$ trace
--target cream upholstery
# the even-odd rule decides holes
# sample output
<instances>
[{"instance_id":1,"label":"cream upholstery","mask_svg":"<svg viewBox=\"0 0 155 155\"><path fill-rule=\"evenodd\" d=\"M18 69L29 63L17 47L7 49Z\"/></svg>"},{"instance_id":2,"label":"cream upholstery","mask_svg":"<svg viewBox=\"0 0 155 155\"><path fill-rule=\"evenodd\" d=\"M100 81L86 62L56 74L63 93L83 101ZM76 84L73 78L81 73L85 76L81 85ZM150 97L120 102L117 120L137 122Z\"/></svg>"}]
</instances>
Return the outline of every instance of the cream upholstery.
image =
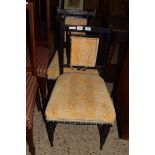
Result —
<instances>
[{"instance_id":1,"label":"cream upholstery","mask_svg":"<svg viewBox=\"0 0 155 155\"><path fill-rule=\"evenodd\" d=\"M60 76L59 69L58 55L58 51L57 50L52 61L50 65L49 66L48 70L47 71L47 77L51 79L55 79L58 78L59 74ZM84 71L77 70L79 71L74 70L71 68L64 68L64 73L73 72L90 73L88 74L99 74L97 70L93 69L88 69ZM64 63L67 63L66 52L64 48Z\"/></svg>"},{"instance_id":2,"label":"cream upholstery","mask_svg":"<svg viewBox=\"0 0 155 155\"><path fill-rule=\"evenodd\" d=\"M96 59L98 48L99 40L98 38L94 38L78 37L72 36L71 39L71 65L78 66L85 66L94 67L96 63Z\"/></svg>"},{"instance_id":3,"label":"cream upholstery","mask_svg":"<svg viewBox=\"0 0 155 155\"><path fill-rule=\"evenodd\" d=\"M87 25L87 19L85 18L79 17L67 16L65 19L65 24L68 25Z\"/></svg>"},{"instance_id":4,"label":"cream upholstery","mask_svg":"<svg viewBox=\"0 0 155 155\"><path fill-rule=\"evenodd\" d=\"M50 98L45 112L47 121L57 121L64 122L62 121L73 122L77 122L96 123L105 124L103 123L113 124L115 120L115 111L104 81L99 75L86 74L80 73L65 73L60 76L56 82L54 89Z\"/></svg>"},{"instance_id":5,"label":"cream upholstery","mask_svg":"<svg viewBox=\"0 0 155 155\"><path fill-rule=\"evenodd\" d=\"M86 18L78 17L71 16L67 16L65 19L65 25L87 25L87 19ZM72 32L72 34L79 34L83 35L86 33L84 32ZM65 42L66 40L66 35L65 36ZM64 33L66 34L66 32Z\"/></svg>"}]
</instances>

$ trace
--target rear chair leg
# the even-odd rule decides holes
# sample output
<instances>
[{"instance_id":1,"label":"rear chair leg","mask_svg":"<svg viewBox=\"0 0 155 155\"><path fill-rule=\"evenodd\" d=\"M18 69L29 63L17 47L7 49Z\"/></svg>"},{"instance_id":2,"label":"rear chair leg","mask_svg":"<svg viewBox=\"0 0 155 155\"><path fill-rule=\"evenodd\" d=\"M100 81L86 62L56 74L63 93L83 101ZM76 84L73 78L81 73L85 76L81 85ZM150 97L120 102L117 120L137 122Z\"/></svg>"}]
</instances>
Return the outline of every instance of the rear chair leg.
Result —
<instances>
[{"instance_id":1,"label":"rear chair leg","mask_svg":"<svg viewBox=\"0 0 155 155\"><path fill-rule=\"evenodd\" d=\"M38 77L38 81L41 95L42 101L42 105L46 104L45 103L46 95L46 78L40 77Z\"/></svg>"},{"instance_id":2,"label":"rear chair leg","mask_svg":"<svg viewBox=\"0 0 155 155\"><path fill-rule=\"evenodd\" d=\"M36 98L35 99L38 111L40 111L42 108L40 99L39 88L37 86Z\"/></svg>"},{"instance_id":3,"label":"rear chair leg","mask_svg":"<svg viewBox=\"0 0 155 155\"><path fill-rule=\"evenodd\" d=\"M100 150L102 150L102 149L107 137L110 130L111 125L107 125L103 124L105 125L98 125L99 132L100 136Z\"/></svg>"},{"instance_id":4,"label":"rear chair leg","mask_svg":"<svg viewBox=\"0 0 155 155\"><path fill-rule=\"evenodd\" d=\"M56 80L48 79L47 78L47 83L46 81L47 85L48 93L46 99L48 101L50 97L55 84Z\"/></svg>"},{"instance_id":5,"label":"rear chair leg","mask_svg":"<svg viewBox=\"0 0 155 155\"><path fill-rule=\"evenodd\" d=\"M50 142L51 148L53 145L54 137L54 133L56 126L57 123L55 122L49 121L51 122L47 122L46 124L46 127L48 135L48 137Z\"/></svg>"}]
</instances>

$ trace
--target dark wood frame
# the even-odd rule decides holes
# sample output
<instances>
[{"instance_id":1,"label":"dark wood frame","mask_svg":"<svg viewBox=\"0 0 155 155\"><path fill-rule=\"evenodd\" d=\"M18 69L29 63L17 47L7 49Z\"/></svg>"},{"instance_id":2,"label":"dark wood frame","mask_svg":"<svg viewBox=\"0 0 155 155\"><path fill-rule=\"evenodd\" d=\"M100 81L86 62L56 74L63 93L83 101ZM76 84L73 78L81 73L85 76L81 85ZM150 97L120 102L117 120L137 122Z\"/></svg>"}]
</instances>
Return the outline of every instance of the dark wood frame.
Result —
<instances>
[{"instance_id":1,"label":"dark wood frame","mask_svg":"<svg viewBox=\"0 0 155 155\"><path fill-rule=\"evenodd\" d=\"M107 53L109 44L108 44L110 37L110 29L108 28L102 28L86 26L82 26L83 28L84 29L80 31L81 32L86 32L86 36L84 37L93 36L93 37L95 36L101 39L100 40L98 51L97 61L95 67L90 67L96 69L97 69L101 72L99 73L103 73L104 67L104 63L103 63L107 57ZM53 146L54 137L54 133L57 123L73 124L78 125L97 125L99 130L100 138L100 149L102 149L108 135L111 125L112 124L104 124L85 122L80 122L62 121L56 121L52 120L54 121L47 121L46 123L46 127L51 147ZM73 26L77 29L70 29L73 25L66 25L65 26L64 22L60 22L60 38L59 43L60 41L58 53L59 54L59 58L60 74L63 74L63 67L69 67L68 63L64 65L63 58L64 37L65 31L74 31L79 32L79 31L77 28L77 24ZM87 31L86 28L90 27L91 31ZM93 33L93 35L87 33L91 33L89 32ZM103 41L102 39L105 39L103 43L102 41ZM95 33L97 34L94 35L94 32ZM101 74L100 74L101 76L103 75ZM69 38L68 36L67 39ZM84 36L83 34L82 36Z\"/></svg>"},{"instance_id":2,"label":"dark wood frame","mask_svg":"<svg viewBox=\"0 0 155 155\"><path fill-rule=\"evenodd\" d=\"M31 56L31 67L26 67L26 73L29 73L35 76L36 76L37 73L36 68L36 60L35 47L35 43L33 42L34 38L34 28L33 26L31 30L30 28L30 48L31 52L30 50ZM33 140L33 123L31 128L26 127L26 140L29 146L29 150L31 154L31 155L35 155L35 148ZM29 14L29 22L30 24L34 24L34 19L33 12L32 12L34 8L32 7L34 7L32 2L28 2L26 5L26 9L28 10ZM37 107L38 111L40 111L42 107L41 104L39 90L38 84L37 86L36 94L35 96L35 100Z\"/></svg>"},{"instance_id":3,"label":"dark wood frame","mask_svg":"<svg viewBox=\"0 0 155 155\"><path fill-rule=\"evenodd\" d=\"M76 16L74 15L79 16L91 16L95 17L96 13L96 11L95 10L91 11L76 10L70 10L72 9L68 10L64 9L59 9L58 7L57 12L60 16L60 14L63 15L67 15Z\"/></svg>"},{"instance_id":4,"label":"dark wood frame","mask_svg":"<svg viewBox=\"0 0 155 155\"><path fill-rule=\"evenodd\" d=\"M118 74L116 79L114 85L113 89L112 94L113 99L116 111L117 117L116 116L118 130L119 138L120 138L124 139L129 140L129 47L127 45L128 49L127 47L125 51L124 50L125 57L124 55L123 61L119 70L119 74Z\"/></svg>"},{"instance_id":5,"label":"dark wood frame","mask_svg":"<svg viewBox=\"0 0 155 155\"><path fill-rule=\"evenodd\" d=\"M26 127L26 140L29 147L29 152L30 150L31 155L35 155L35 148L33 138L33 123L31 128ZM42 109L41 108L40 96L38 87L37 87L35 100L37 107L38 111Z\"/></svg>"},{"instance_id":6,"label":"dark wood frame","mask_svg":"<svg viewBox=\"0 0 155 155\"><path fill-rule=\"evenodd\" d=\"M59 64L60 74L63 74L63 67L70 67L70 65L68 64L64 64L63 60L64 55L63 54L63 50L65 42L64 39L64 32L67 32L65 33L70 35L66 37L66 41L68 44L66 45L70 46L70 41L68 40L67 39L71 38L69 37L74 35L71 33L66 33L69 32L84 32L87 34L83 35L77 35L75 36L90 37L96 37L100 39L98 50L97 58L96 62L95 67L86 67L88 68L95 69L99 70L100 73L103 73L104 68L105 64L105 60L107 59L108 55L109 42L110 38L110 34L111 30L109 28L105 28L90 26L84 26L86 25L81 26L82 28L82 30L78 30L78 25L65 25L64 22L60 22L60 35L59 48L58 52L59 56ZM70 29L73 28L74 26L74 29ZM86 30L89 29L91 30ZM85 66L80 66L83 67Z\"/></svg>"},{"instance_id":7,"label":"dark wood frame","mask_svg":"<svg viewBox=\"0 0 155 155\"><path fill-rule=\"evenodd\" d=\"M56 21L57 20L56 22L58 23L58 26L60 22L66 20L64 19L68 16L81 17L86 18L88 22L87 25L93 25L95 24L95 20L96 12L95 10L90 11L76 10L69 10L59 9L58 7L57 12L57 17Z\"/></svg>"},{"instance_id":8,"label":"dark wood frame","mask_svg":"<svg viewBox=\"0 0 155 155\"><path fill-rule=\"evenodd\" d=\"M29 41L30 45L30 49L29 47L30 51L31 67L27 67L26 70L27 72L31 72L32 74L32 75L36 76L37 72L36 60L35 41L34 42L35 38L35 34L34 27L29 26L32 28L29 28L30 34L29 32L30 36L29 34L30 43ZM34 16L33 12L34 8L33 2L27 2L26 7L26 8L28 11L29 21L29 25L34 25Z\"/></svg>"},{"instance_id":9,"label":"dark wood frame","mask_svg":"<svg viewBox=\"0 0 155 155\"><path fill-rule=\"evenodd\" d=\"M105 69L105 74L104 78L106 82L114 82L114 84L117 77L119 74L120 66L121 68L122 64L126 51L127 47L128 49L129 41L129 32L126 30L120 30L114 29L113 31L112 29L111 35L111 39L110 44L111 48L111 52L107 60L106 66ZM117 64L113 64L111 63L113 56L114 58L115 50L117 46L119 47L118 51Z\"/></svg>"},{"instance_id":10,"label":"dark wood frame","mask_svg":"<svg viewBox=\"0 0 155 155\"><path fill-rule=\"evenodd\" d=\"M48 47L50 51L50 55L52 56L53 55L51 43L51 34L52 36L51 31L51 13L50 4L50 0L46 0L46 10L47 24L47 33Z\"/></svg>"},{"instance_id":11,"label":"dark wood frame","mask_svg":"<svg viewBox=\"0 0 155 155\"><path fill-rule=\"evenodd\" d=\"M59 38L58 39L59 33L59 26L60 22L65 21L65 18L68 16L81 17L86 18L88 22L87 25L94 25L95 23L95 19L96 11L94 10L90 11L74 10L66 10L59 8L57 8L56 24L55 40L54 41L55 46L55 50L57 50L59 46L58 44Z\"/></svg>"},{"instance_id":12,"label":"dark wood frame","mask_svg":"<svg viewBox=\"0 0 155 155\"><path fill-rule=\"evenodd\" d=\"M31 129L27 128L26 129L26 140L29 146L29 152L32 154L30 155L35 155L35 148L33 138L33 126Z\"/></svg>"},{"instance_id":13,"label":"dark wood frame","mask_svg":"<svg viewBox=\"0 0 155 155\"><path fill-rule=\"evenodd\" d=\"M35 71L34 74L37 78L37 82L38 82L41 95L42 101L42 107L43 107L46 101L46 88L47 82L46 84L47 77L41 77L37 75L37 65L35 46L36 45L35 40L35 28L34 23L35 25L34 20L34 2L29 2L32 7L31 8L29 12L30 15L29 16L30 19L28 20L32 21L30 23L30 39L31 49L30 53L31 52L33 56L33 61L32 65L36 66L35 67ZM49 0L47 0L46 6L47 10L47 26L48 34L47 32L48 36L48 47L50 50L51 53L51 39L50 35L51 31L50 26L50 9ZM49 63L50 63L52 55L50 52L50 54Z\"/></svg>"},{"instance_id":14,"label":"dark wood frame","mask_svg":"<svg viewBox=\"0 0 155 155\"><path fill-rule=\"evenodd\" d=\"M45 0L46 6L46 22L43 22L42 19L42 12L43 10L42 5L42 1L45 1L43 0L38 0L38 2L35 1L37 0L32 0L30 1L34 2L34 9L36 8L38 8L38 12L36 12L37 9L34 12L35 16L35 20L38 25L39 34L40 33L42 33L43 25L42 25L43 23L46 24L47 35L46 40L41 40L37 41L36 39L36 45L43 46L44 46L48 47L50 51L50 55L52 55L53 54L51 40L51 32L52 34L51 27L51 13L50 0ZM38 18L37 16L38 14Z\"/></svg>"},{"instance_id":15,"label":"dark wood frame","mask_svg":"<svg viewBox=\"0 0 155 155\"><path fill-rule=\"evenodd\" d=\"M30 55L31 67L26 67L26 73L29 73L33 75L33 76L37 76L37 72L36 59L35 43L34 39L35 40L34 26L33 28L32 26L30 30L29 28L30 32ZM33 2L29 1L31 2L27 2L26 7L27 11L28 9L29 15L29 21L30 25L34 25L34 18L33 11L34 7ZM40 99L39 88L37 84L37 89L36 96L37 94L36 101L37 107L40 112L42 106L41 103Z\"/></svg>"}]
</instances>

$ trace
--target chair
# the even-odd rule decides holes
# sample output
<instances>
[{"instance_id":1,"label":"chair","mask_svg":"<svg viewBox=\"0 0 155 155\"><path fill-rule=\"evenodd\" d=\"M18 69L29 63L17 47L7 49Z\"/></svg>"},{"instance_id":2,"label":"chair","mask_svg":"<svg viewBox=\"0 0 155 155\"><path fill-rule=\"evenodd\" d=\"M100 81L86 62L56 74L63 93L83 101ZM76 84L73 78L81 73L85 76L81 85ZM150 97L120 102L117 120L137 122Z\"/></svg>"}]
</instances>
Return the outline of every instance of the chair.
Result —
<instances>
[{"instance_id":1,"label":"chair","mask_svg":"<svg viewBox=\"0 0 155 155\"><path fill-rule=\"evenodd\" d=\"M86 125L90 124L98 126L100 137L100 150L102 148L110 129L114 122L116 117L115 110L103 78L104 68L104 63L107 57L108 45L110 33L110 29L106 28L90 27L90 26L66 25L64 23L60 23L60 32L59 57L60 75L57 80L51 95L45 112L47 124L46 123L47 131L48 135L51 146L53 146L54 131L57 123L80 124ZM68 45L70 50L70 64L65 64L63 60L64 54L63 48L64 42L64 33L70 35L66 37L69 43ZM82 71L89 69L94 69L98 70L99 74L97 75L92 74L83 72L65 73L63 68L71 68ZM85 32L85 35L81 34L74 34L70 32Z\"/></svg>"},{"instance_id":2,"label":"chair","mask_svg":"<svg viewBox=\"0 0 155 155\"><path fill-rule=\"evenodd\" d=\"M36 66L35 62L36 58L33 52L30 57L30 55L26 55L27 56L26 59L27 66L26 67L26 140L29 146L29 150L32 155L35 155L35 148L33 140L33 116L35 105L36 103L38 110L41 110L41 104L40 100L39 89L36 78ZM28 2L27 6L26 4L26 9L30 14L31 16L31 11L33 8L33 4L30 2ZM33 44L31 44L30 47L33 47ZM27 52L25 52L28 54L31 54ZM27 57L29 56L29 60ZM33 51L33 48L32 49Z\"/></svg>"},{"instance_id":3,"label":"chair","mask_svg":"<svg viewBox=\"0 0 155 155\"><path fill-rule=\"evenodd\" d=\"M36 65L36 71L37 81L38 81L41 94L42 99L42 103L46 102L45 101L46 93L46 83L47 71L50 61L51 56L50 52L50 48L48 48L44 46L36 46L35 41L35 32L34 11L34 3L32 2L28 2L32 4L32 9L29 11L28 16L28 26L30 33L29 32L30 36L29 42L30 46L28 47L27 45L27 62L27 67L31 67L31 65ZM35 55L35 59L34 64L29 63L32 56L33 58Z\"/></svg>"}]
</instances>

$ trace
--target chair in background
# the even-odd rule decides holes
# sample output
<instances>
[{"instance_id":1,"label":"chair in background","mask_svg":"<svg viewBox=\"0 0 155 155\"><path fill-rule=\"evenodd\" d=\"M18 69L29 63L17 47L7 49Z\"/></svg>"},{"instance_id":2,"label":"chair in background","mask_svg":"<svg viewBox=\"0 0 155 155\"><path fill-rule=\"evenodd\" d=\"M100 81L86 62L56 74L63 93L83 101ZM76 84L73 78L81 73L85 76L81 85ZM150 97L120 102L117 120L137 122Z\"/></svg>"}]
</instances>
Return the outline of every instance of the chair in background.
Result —
<instances>
[{"instance_id":1,"label":"chair in background","mask_svg":"<svg viewBox=\"0 0 155 155\"><path fill-rule=\"evenodd\" d=\"M57 12L57 21L56 19L57 26L57 28L60 22L64 22L67 25L91 25L90 20L91 22L94 18L95 20L95 11L90 11L72 10L67 10L59 9L58 7ZM60 75L59 70L58 53L58 51L56 51L47 71L47 75L48 79L52 79L54 80ZM64 62L68 62L69 64L69 49L66 48L68 43L67 44L66 39L67 35L65 33L64 37L65 37L64 49L65 47L64 54ZM65 72L72 72L73 70L69 68L65 68L64 71ZM97 74L96 70L90 69L88 71L89 72ZM73 33L80 34L84 34L84 32L71 32ZM59 34L58 31L56 36L58 37ZM58 42L59 38L56 38L57 42ZM66 51L68 51L67 53L66 55Z\"/></svg>"},{"instance_id":2,"label":"chair in background","mask_svg":"<svg viewBox=\"0 0 155 155\"><path fill-rule=\"evenodd\" d=\"M38 90L37 86L37 82L35 76L29 75L27 75L26 78L26 139L29 146L29 150L32 155L35 155L35 148L33 140L33 116L35 105L35 103L40 103L40 99Z\"/></svg>"},{"instance_id":3,"label":"chair in background","mask_svg":"<svg viewBox=\"0 0 155 155\"><path fill-rule=\"evenodd\" d=\"M115 29L113 29L111 35L111 40L110 45L109 56L107 60L107 63L105 69L105 77L104 77L106 82L108 82L115 83L115 79L116 81L118 74L119 76L120 71L125 55L128 48L129 40L129 34L127 30Z\"/></svg>"},{"instance_id":4,"label":"chair in background","mask_svg":"<svg viewBox=\"0 0 155 155\"><path fill-rule=\"evenodd\" d=\"M60 24L60 32L59 57L60 75L57 80L51 95L45 112L47 124L46 123L47 131L48 135L51 146L53 146L54 131L57 123L82 124L86 125L90 124L98 126L100 137L100 149L102 149L104 143L109 132L110 128L113 124L115 120L115 110L103 78L102 78L104 71L104 62L107 57L108 46L110 31L108 28L102 28L86 26L80 26L80 30L78 25L70 26L72 25L65 25L63 21ZM70 48L70 64L64 62L64 37L65 31L68 36L66 38L69 44ZM96 75L89 73L84 72L89 69L95 69L100 73ZM71 68L76 71L71 73L64 73L64 68ZM84 34L74 34L71 32L84 32ZM81 72L76 72L77 70L81 70Z\"/></svg>"},{"instance_id":5,"label":"chair in background","mask_svg":"<svg viewBox=\"0 0 155 155\"><path fill-rule=\"evenodd\" d=\"M36 104L39 111L41 108L41 104L40 100L39 89L36 78L36 62L35 64L36 58L34 52L31 53L27 53L28 51L26 53L32 55L26 55L26 64L27 62L26 69L26 140L29 146L29 150L32 155L35 155L35 148L33 140L33 116L35 105ZM32 2L28 2L28 4L26 6L26 11L28 11L30 17L32 16L33 4ZM30 48L32 52L34 48L33 49L34 44L30 44ZM29 18L32 20L29 20L30 23L33 22L33 18ZM33 37L30 33L31 38ZM29 56L29 60L27 57Z\"/></svg>"},{"instance_id":6,"label":"chair in background","mask_svg":"<svg viewBox=\"0 0 155 155\"><path fill-rule=\"evenodd\" d=\"M35 75L36 75L40 90L42 99L42 104L44 104L46 96L46 83L47 71L50 61L52 53L51 55L50 51L50 47L48 48L44 46L36 46L35 37L35 28L34 11L34 4L35 3L31 2L32 8L28 15L28 26L30 36L28 42L30 45L29 47L27 46L27 65L29 67L31 67L31 65L36 65L36 71ZM36 64L31 64L29 63L31 58L31 56L35 56L35 59L34 63Z\"/></svg>"}]
</instances>

